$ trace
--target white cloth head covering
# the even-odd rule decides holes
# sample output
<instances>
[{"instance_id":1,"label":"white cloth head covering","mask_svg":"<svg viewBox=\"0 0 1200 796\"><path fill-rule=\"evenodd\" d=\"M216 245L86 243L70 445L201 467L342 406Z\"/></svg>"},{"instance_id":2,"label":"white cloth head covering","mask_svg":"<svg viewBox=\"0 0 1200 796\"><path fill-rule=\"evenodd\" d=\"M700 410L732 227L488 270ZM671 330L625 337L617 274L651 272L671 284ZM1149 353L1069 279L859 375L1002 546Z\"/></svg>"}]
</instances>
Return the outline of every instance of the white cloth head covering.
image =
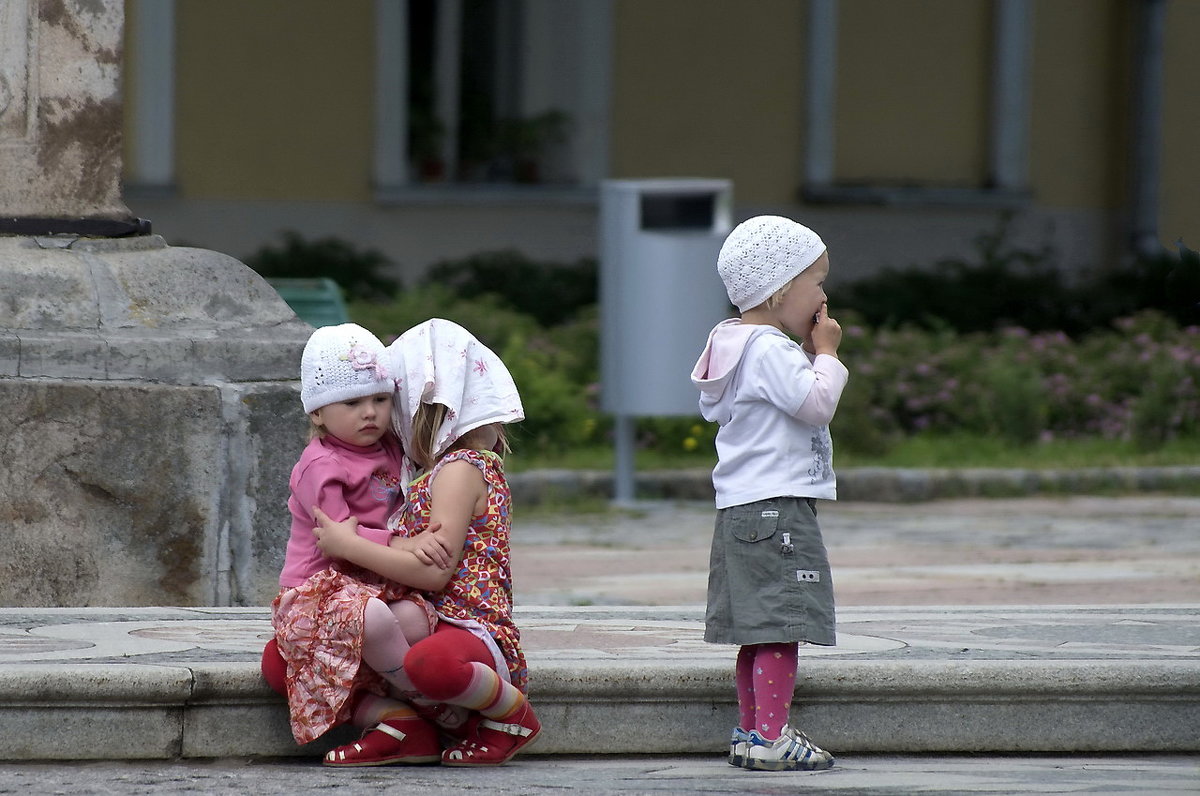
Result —
<instances>
[{"instance_id":1,"label":"white cloth head covering","mask_svg":"<svg viewBox=\"0 0 1200 796\"><path fill-rule=\"evenodd\" d=\"M827 249L818 235L810 229L786 217L765 215L751 218L736 226L725 239L718 256L717 269L725 285L730 301L742 312L758 306L816 261Z\"/></svg>"},{"instance_id":2,"label":"white cloth head covering","mask_svg":"<svg viewBox=\"0 0 1200 796\"><path fill-rule=\"evenodd\" d=\"M393 383L385 363L387 357L386 350L377 337L362 327L352 323L317 328L307 342L301 357L301 400L306 414L331 404L393 391Z\"/></svg>"},{"instance_id":3,"label":"white cloth head covering","mask_svg":"<svg viewBox=\"0 0 1200 796\"><path fill-rule=\"evenodd\" d=\"M461 326L448 320L434 318L417 325L405 332L390 345L388 350L392 371L396 377L396 391L393 403L393 427L407 450L411 446L413 420L421 403L437 403L448 407L447 418L437 433L435 456L440 455L463 435L472 430L493 423L510 423L525 419L520 397L510 373L499 357Z\"/></svg>"}]
</instances>

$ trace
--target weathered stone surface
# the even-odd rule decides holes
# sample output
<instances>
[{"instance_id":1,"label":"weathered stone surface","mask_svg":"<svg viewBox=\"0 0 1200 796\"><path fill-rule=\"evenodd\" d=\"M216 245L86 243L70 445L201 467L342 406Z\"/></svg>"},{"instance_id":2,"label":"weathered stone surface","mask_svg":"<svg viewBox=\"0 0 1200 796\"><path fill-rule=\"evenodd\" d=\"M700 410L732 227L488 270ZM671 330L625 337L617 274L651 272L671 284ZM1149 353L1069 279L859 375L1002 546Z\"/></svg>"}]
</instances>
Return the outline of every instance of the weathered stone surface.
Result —
<instances>
[{"instance_id":1,"label":"weathered stone surface","mask_svg":"<svg viewBox=\"0 0 1200 796\"><path fill-rule=\"evenodd\" d=\"M0 153L0 217L32 217L129 219L130 213L120 197L121 151L121 108L120 87L124 16L122 0L91 0L82 3L59 0L0 0Z\"/></svg>"},{"instance_id":2,"label":"weathered stone surface","mask_svg":"<svg viewBox=\"0 0 1200 796\"><path fill-rule=\"evenodd\" d=\"M0 603L7 605L213 605L245 600L260 604L272 596L287 530L286 471L302 446L302 414L296 411L292 385L263 385L230 394L229 388L76 381L0 379L0 400L8 409L8 432L0 441L0 455L7 464L0 472L0 528L7 552L0 558Z\"/></svg>"},{"instance_id":3,"label":"weathered stone surface","mask_svg":"<svg viewBox=\"0 0 1200 796\"><path fill-rule=\"evenodd\" d=\"M247 386L233 396L242 415L238 423L240 435L231 439L230 468L226 476L230 502L222 517L238 532L231 533L228 545L232 562L231 593L229 599L219 599L217 604L250 605L268 605L278 592L278 581L290 528L290 515L287 508L289 475L304 446L308 422L300 407L297 382L285 385L273 384Z\"/></svg>"},{"instance_id":4,"label":"weathered stone surface","mask_svg":"<svg viewBox=\"0 0 1200 796\"><path fill-rule=\"evenodd\" d=\"M209 250L169 247L159 236L113 239L0 237L0 376L134 380L187 384L297 379L300 352L310 330L262 278L234 258Z\"/></svg>"},{"instance_id":5,"label":"weathered stone surface","mask_svg":"<svg viewBox=\"0 0 1200 796\"><path fill-rule=\"evenodd\" d=\"M304 417L296 396L299 355L310 330L257 274L231 257L211 251L168 247L159 237L113 239L0 237L0 397L9 408L11 429L0 441L6 466L0 473L0 532L8 542L0 559L0 604L35 606L265 603L274 595L288 526L287 475L303 444Z\"/></svg>"},{"instance_id":6,"label":"weathered stone surface","mask_svg":"<svg viewBox=\"0 0 1200 796\"><path fill-rule=\"evenodd\" d=\"M295 391L300 353L310 330L259 275L228 255L198 249L169 247L158 236L87 238L80 233L118 236L137 229L120 197L123 0L0 0L0 381L0 398L8 410L7 433L0 437L0 539L0 604L24 606L261 604L273 596L288 523L286 500L288 470L302 446L303 417Z\"/></svg>"}]
</instances>

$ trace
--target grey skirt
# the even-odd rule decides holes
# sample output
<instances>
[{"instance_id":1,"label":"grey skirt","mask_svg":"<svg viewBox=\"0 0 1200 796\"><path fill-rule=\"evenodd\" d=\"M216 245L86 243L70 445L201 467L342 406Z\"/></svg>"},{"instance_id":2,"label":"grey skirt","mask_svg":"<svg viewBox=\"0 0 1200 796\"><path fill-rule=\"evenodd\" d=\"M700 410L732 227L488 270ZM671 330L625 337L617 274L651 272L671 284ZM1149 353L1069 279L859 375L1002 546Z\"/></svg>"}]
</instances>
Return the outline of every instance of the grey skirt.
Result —
<instances>
[{"instance_id":1,"label":"grey skirt","mask_svg":"<svg viewBox=\"0 0 1200 796\"><path fill-rule=\"evenodd\" d=\"M712 643L746 644L801 642L830 646L836 643L833 585L827 555L816 516L815 500L789 497L764 500L718 510L711 551L707 601L705 640Z\"/></svg>"}]
</instances>

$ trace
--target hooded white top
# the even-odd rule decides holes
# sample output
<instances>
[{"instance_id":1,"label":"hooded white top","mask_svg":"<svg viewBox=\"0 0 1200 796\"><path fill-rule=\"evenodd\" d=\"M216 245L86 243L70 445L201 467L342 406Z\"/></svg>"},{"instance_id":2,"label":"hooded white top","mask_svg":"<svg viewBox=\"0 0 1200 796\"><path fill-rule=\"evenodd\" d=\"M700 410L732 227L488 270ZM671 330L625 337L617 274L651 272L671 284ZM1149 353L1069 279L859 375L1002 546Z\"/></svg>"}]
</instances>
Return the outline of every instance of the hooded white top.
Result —
<instances>
[{"instance_id":1,"label":"hooded white top","mask_svg":"<svg viewBox=\"0 0 1200 796\"><path fill-rule=\"evenodd\" d=\"M828 426L848 377L848 371L836 357L821 354L811 360L800 346L776 328L729 319L714 328L691 376L700 393L699 408L704 419L721 424L716 437L718 461L713 473L717 509L775 497L806 497L836 500L836 482L832 464L832 446Z\"/></svg>"},{"instance_id":2,"label":"hooded white top","mask_svg":"<svg viewBox=\"0 0 1200 796\"><path fill-rule=\"evenodd\" d=\"M434 318L410 328L388 347L392 373L396 376L396 390L393 405L393 426L407 451L411 446L413 419L421 403L439 403L449 408L445 420L437 435L435 456L439 456L458 439L469 431L494 422L505 423L517 422L524 418L522 403L513 379L501 359L460 325L444 319Z\"/></svg>"}]
</instances>

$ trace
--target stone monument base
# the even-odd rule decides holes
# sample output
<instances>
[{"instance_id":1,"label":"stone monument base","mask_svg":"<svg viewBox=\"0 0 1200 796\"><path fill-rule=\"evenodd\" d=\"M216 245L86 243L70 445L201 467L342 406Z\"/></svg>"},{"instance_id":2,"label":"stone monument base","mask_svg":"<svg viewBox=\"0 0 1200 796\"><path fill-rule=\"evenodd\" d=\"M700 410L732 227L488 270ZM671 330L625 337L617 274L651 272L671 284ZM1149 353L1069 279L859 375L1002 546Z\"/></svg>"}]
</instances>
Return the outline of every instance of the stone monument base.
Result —
<instances>
[{"instance_id":1,"label":"stone monument base","mask_svg":"<svg viewBox=\"0 0 1200 796\"><path fill-rule=\"evenodd\" d=\"M0 404L7 408L7 431L0 438L0 528L7 552L0 563L0 605L13 606L265 605L274 596L289 524L286 506L288 474L304 443L305 419L296 393L300 353L311 331L263 279L234 258L208 250L168 247L159 236L112 239L0 237Z\"/></svg>"}]
</instances>

